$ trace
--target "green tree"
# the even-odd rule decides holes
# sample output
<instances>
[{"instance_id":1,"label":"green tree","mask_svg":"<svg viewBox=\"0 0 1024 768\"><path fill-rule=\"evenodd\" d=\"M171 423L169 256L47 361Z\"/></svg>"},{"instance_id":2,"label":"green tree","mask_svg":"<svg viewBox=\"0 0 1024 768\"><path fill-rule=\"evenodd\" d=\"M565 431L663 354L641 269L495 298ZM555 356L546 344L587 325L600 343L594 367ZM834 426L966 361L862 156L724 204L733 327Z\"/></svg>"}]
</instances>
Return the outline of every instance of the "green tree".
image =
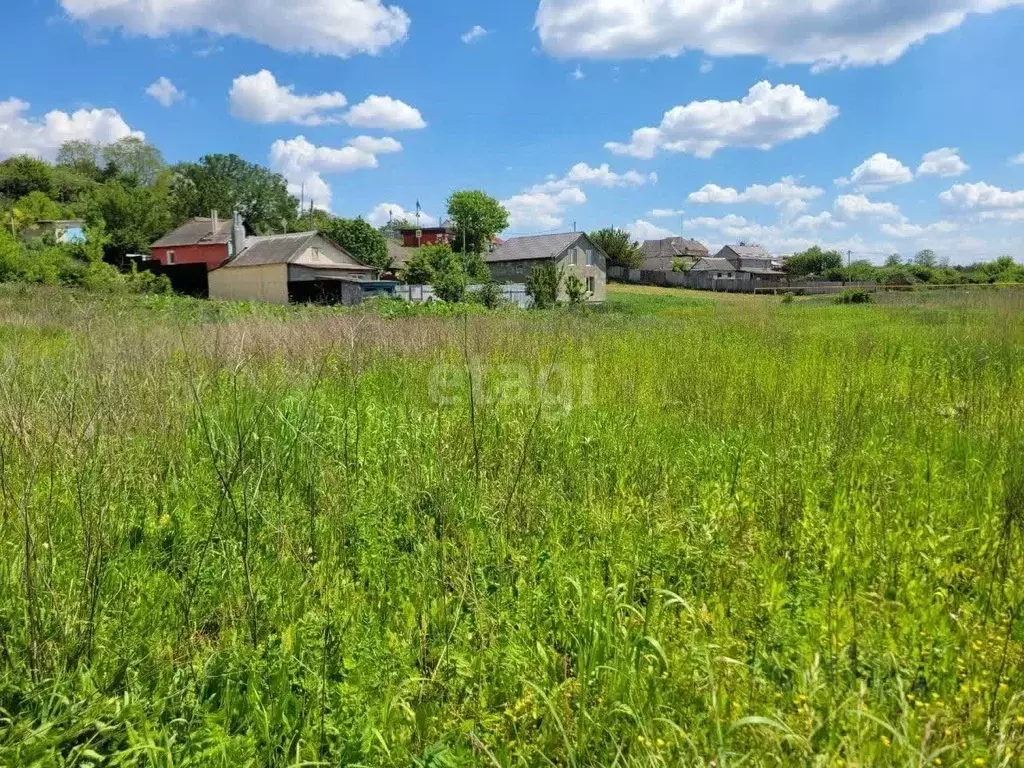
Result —
<instances>
[{"instance_id":1,"label":"green tree","mask_svg":"<svg viewBox=\"0 0 1024 768\"><path fill-rule=\"evenodd\" d=\"M621 267L629 269L639 269L645 260L640 246L627 231L613 228L605 228L590 234L590 238L605 254L608 258L608 265Z\"/></svg>"},{"instance_id":2,"label":"green tree","mask_svg":"<svg viewBox=\"0 0 1024 768\"><path fill-rule=\"evenodd\" d=\"M930 249L923 249L916 254L914 258L914 264L919 267L934 268L937 264L937 257L934 251Z\"/></svg>"},{"instance_id":3,"label":"green tree","mask_svg":"<svg viewBox=\"0 0 1024 768\"><path fill-rule=\"evenodd\" d=\"M208 216L215 209L225 218L235 211L242 214L248 234L272 234L291 228L297 216L298 201L288 191L284 177L256 164L250 163L233 154L229 155L207 155L195 163L184 163L174 166L173 211L176 224L194 216Z\"/></svg>"},{"instance_id":4,"label":"green tree","mask_svg":"<svg viewBox=\"0 0 1024 768\"><path fill-rule=\"evenodd\" d=\"M463 239L466 245L465 250L483 252L488 249L494 236L509 227L509 213L497 200L478 190L464 190L452 194L447 201L447 213L456 226L455 239L455 248L463 251Z\"/></svg>"},{"instance_id":5,"label":"green tree","mask_svg":"<svg viewBox=\"0 0 1024 768\"><path fill-rule=\"evenodd\" d=\"M554 307L558 302L565 270L558 267L553 261L549 261L532 269L526 283L526 291L533 301L533 307L537 309L548 309Z\"/></svg>"},{"instance_id":6,"label":"green tree","mask_svg":"<svg viewBox=\"0 0 1024 768\"><path fill-rule=\"evenodd\" d=\"M433 269L428 254L424 252L423 248L416 249L405 265L400 277L407 285L423 285L430 284L433 278Z\"/></svg>"},{"instance_id":7,"label":"green tree","mask_svg":"<svg viewBox=\"0 0 1024 768\"><path fill-rule=\"evenodd\" d=\"M334 218L325 230L321 230L324 235L344 248L356 258L366 264L382 269L390 268L391 263L385 238L377 229L361 218L352 219Z\"/></svg>"},{"instance_id":8,"label":"green tree","mask_svg":"<svg viewBox=\"0 0 1024 768\"><path fill-rule=\"evenodd\" d=\"M102 148L102 157L108 173L113 176L124 176L137 185L152 186L166 167L162 153L156 148L137 137L129 136Z\"/></svg>"},{"instance_id":9,"label":"green tree","mask_svg":"<svg viewBox=\"0 0 1024 768\"><path fill-rule=\"evenodd\" d=\"M902 261L901 257L899 253L893 253L886 258L884 265L887 268L893 268L898 267L902 265Z\"/></svg>"},{"instance_id":10,"label":"green tree","mask_svg":"<svg viewBox=\"0 0 1024 768\"><path fill-rule=\"evenodd\" d=\"M29 156L21 155L7 159L0 164L0 198L7 198L11 200L16 200L37 191L52 197L53 191L53 171L50 165L43 161Z\"/></svg>"},{"instance_id":11,"label":"green tree","mask_svg":"<svg viewBox=\"0 0 1024 768\"><path fill-rule=\"evenodd\" d=\"M174 179L165 171L151 187L126 185L120 181L111 181L97 186L90 194L85 204L85 219L90 226L104 229L106 260L119 265L127 253L148 253L150 244L175 226L171 194Z\"/></svg>"},{"instance_id":12,"label":"green tree","mask_svg":"<svg viewBox=\"0 0 1024 768\"><path fill-rule=\"evenodd\" d=\"M824 251L818 246L814 246L803 252L795 254L789 258L786 264L786 270L789 275L796 277L823 276L827 273L843 269L843 255L837 251Z\"/></svg>"},{"instance_id":13,"label":"green tree","mask_svg":"<svg viewBox=\"0 0 1024 768\"><path fill-rule=\"evenodd\" d=\"M62 144L58 151L56 164L58 169L70 170L93 181L99 181L103 179L102 160L102 147L97 143L85 140L71 140Z\"/></svg>"},{"instance_id":14,"label":"green tree","mask_svg":"<svg viewBox=\"0 0 1024 768\"><path fill-rule=\"evenodd\" d=\"M29 227L41 220L54 220L61 219L63 215L62 207L41 191L35 191L23 197L16 202L13 212L13 219L15 223L15 229L20 229L24 227Z\"/></svg>"},{"instance_id":15,"label":"green tree","mask_svg":"<svg viewBox=\"0 0 1024 768\"><path fill-rule=\"evenodd\" d=\"M478 283L485 283L491 280L491 273L481 253L473 251L461 254L461 257L463 270L469 279Z\"/></svg>"}]
</instances>

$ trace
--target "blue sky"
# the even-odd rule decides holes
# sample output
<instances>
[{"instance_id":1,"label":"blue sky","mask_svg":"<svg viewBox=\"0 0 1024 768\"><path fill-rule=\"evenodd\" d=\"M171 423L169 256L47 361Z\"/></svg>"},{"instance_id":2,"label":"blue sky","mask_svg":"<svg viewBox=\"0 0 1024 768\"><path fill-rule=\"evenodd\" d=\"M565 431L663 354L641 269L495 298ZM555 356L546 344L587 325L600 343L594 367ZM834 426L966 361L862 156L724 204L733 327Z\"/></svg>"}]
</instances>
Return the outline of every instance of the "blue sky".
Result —
<instances>
[{"instance_id":1,"label":"blue sky","mask_svg":"<svg viewBox=\"0 0 1024 768\"><path fill-rule=\"evenodd\" d=\"M507 203L515 233L626 226L640 239L682 233L716 246L740 240L760 242L780 254L820 242L879 262L888 253L931 247L956 263L1009 252L1024 259L1024 88L1020 81L1019 47L1024 27L1023 0L909 0L874 3L837 0L810 12L810 2L721 0L522 0L506 3L344 0L237 0L25 0L4 11L10 30L0 54L0 157L26 151L50 158L65 138L113 139L139 131L173 162L215 152L234 152L283 172L296 190L340 215L381 218L413 209L418 198L427 214L441 215L448 193L462 187L482 188Z\"/></svg>"}]
</instances>

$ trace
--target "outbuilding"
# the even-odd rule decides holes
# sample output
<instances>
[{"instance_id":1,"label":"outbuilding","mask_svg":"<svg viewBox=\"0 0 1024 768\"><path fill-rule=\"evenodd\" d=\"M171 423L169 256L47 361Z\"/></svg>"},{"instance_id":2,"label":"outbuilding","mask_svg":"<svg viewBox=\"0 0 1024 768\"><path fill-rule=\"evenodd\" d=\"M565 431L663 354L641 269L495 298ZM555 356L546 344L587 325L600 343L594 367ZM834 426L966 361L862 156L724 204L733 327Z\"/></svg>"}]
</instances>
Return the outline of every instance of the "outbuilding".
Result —
<instances>
[{"instance_id":1,"label":"outbuilding","mask_svg":"<svg viewBox=\"0 0 1024 768\"><path fill-rule=\"evenodd\" d=\"M362 263L340 246L315 231L260 237L245 237L240 220L236 218L234 237L236 254L222 266L209 274L210 298L215 299L264 302L281 304L311 302L321 303L358 304L368 294L386 292L387 285L377 282L378 272L373 266Z\"/></svg>"}]
</instances>

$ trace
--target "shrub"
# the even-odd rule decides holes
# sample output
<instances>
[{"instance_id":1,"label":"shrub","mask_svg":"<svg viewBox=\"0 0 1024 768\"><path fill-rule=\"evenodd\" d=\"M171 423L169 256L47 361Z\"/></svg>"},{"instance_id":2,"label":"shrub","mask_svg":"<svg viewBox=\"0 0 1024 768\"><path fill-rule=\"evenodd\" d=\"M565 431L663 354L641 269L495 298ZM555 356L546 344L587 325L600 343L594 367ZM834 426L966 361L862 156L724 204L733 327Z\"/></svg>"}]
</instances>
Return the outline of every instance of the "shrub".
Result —
<instances>
[{"instance_id":1,"label":"shrub","mask_svg":"<svg viewBox=\"0 0 1024 768\"><path fill-rule=\"evenodd\" d=\"M488 281L483 284L479 290L469 293L468 298L471 303L478 304L489 309L496 309L500 307L504 301L502 292L499 285L493 281Z\"/></svg>"},{"instance_id":2,"label":"shrub","mask_svg":"<svg viewBox=\"0 0 1024 768\"><path fill-rule=\"evenodd\" d=\"M848 289L841 292L835 299L835 303L840 304L860 304L871 303L873 299L872 295L867 291L863 289Z\"/></svg>"},{"instance_id":3,"label":"shrub","mask_svg":"<svg viewBox=\"0 0 1024 768\"><path fill-rule=\"evenodd\" d=\"M534 309L547 309L556 306L559 297L561 285L564 274L564 269L559 267L553 262L547 262L540 266L534 267L526 282L526 291L533 301Z\"/></svg>"},{"instance_id":4,"label":"shrub","mask_svg":"<svg viewBox=\"0 0 1024 768\"><path fill-rule=\"evenodd\" d=\"M570 274L565 282L565 290L570 306L577 306L583 303L587 295L586 286L580 278L574 274Z\"/></svg>"},{"instance_id":5,"label":"shrub","mask_svg":"<svg viewBox=\"0 0 1024 768\"><path fill-rule=\"evenodd\" d=\"M794 302L794 295L791 293L785 293L782 297L782 303L789 304Z\"/></svg>"}]
</instances>

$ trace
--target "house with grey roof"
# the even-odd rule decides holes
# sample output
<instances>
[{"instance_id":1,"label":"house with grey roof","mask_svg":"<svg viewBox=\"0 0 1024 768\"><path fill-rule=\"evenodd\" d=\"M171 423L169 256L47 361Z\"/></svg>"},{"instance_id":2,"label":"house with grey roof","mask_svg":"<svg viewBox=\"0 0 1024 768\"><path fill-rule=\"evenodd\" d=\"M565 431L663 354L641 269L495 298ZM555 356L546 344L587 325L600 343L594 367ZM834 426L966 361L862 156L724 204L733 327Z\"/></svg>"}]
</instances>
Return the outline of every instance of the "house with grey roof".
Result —
<instances>
[{"instance_id":1,"label":"house with grey roof","mask_svg":"<svg viewBox=\"0 0 1024 768\"><path fill-rule=\"evenodd\" d=\"M606 296L607 276L607 255L583 232L514 237L505 241L484 257L494 279L500 283L525 283L534 268L550 262L565 269L567 274L575 274L586 286L589 302L603 302Z\"/></svg>"},{"instance_id":2,"label":"house with grey roof","mask_svg":"<svg viewBox=\"0 0 1024 768\"><path fill-rule=\"evenodd\" d=\"M716 257L705 257L699 259L687 270L687 274L693 274L706 273L710 278L732 280L739 279L740 272L728 259Z\"/></svg>"},{"instance_id":3,"label":"house with grey roof","mask_svg":"<svg viewBox=\"0 0 1024 768\"><path fill-rule=\"evenodd\" d=\"M758 245L737 244L724 246L715 257L728 260L736 270L759 276L782 275L781 262L774 259L765 249Z\"/></svg>"},{"instance_id":4,"label":"house with grey roof","mask_svg":"<svg viewBox=\"0 0 1024 768\"><path fill-rule=\"evenodd\" d=\"M699 259L710 255L708 248L698 241L682 237L671 237L658 240L646 240L640 248L644 258L641 270L667 272L673 271L678 259L683 261L684 266L690 266Z\"/></svg>"},{"instance_id":5,"label":"house with grey roof","mask_svg":"<svg viewBox=\"0 0 1024 768\"><path fill-rule=\"evenodd\" d=\"M378 271L373 267L360 262L343 248L317 232L305 232L259 237L246 237L240 217L236 215L232 228L232 256L222 266L209 273L209 296L214 299L241 300L285 304L291 302L358 303L367 290L377 286Z\"/></svg>"}]
</instances>

